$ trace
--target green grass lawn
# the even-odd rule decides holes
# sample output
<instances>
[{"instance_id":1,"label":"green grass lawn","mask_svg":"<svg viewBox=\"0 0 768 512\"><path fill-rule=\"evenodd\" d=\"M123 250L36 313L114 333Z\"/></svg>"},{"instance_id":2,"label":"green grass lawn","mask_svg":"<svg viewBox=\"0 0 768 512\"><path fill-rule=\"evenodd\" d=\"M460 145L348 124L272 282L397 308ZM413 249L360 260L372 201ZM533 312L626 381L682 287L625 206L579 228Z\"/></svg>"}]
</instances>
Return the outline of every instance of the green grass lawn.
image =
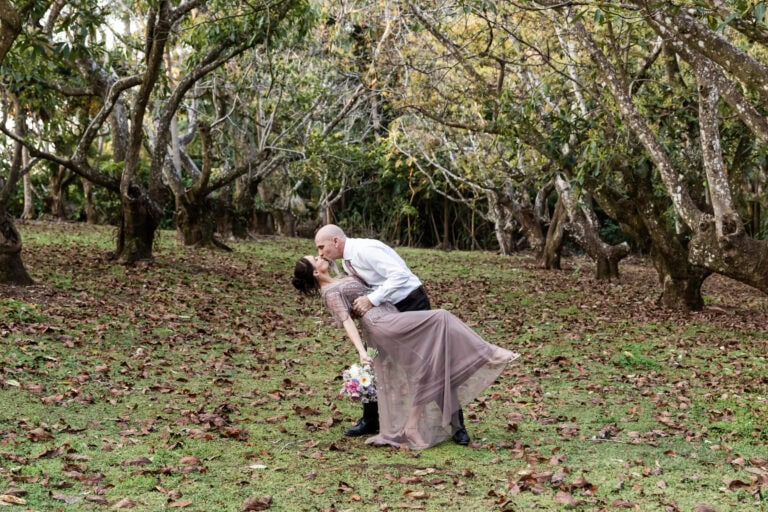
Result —
<instances>
[{"instance_id":1,"label":"green grass lawn","mask_svg":"<svg viewBox=\"0 0 768 512\"><path fill-rule=\"evenodd\" d=\"M623 263L619 282L603 283L592 280L593 264L582 258L564 261L564 271L540 271L529 253L504 258L494 254L407 249L399 250L425 284L435 306L452 310L488 340L523 354L481 398L464 408L472 446L461 447L449 442L421 452L372 447L341 433L360 416L361 407L338 397L342 370L356 360L354 351L315 299L300 299L289 285L295 259L313 251L311 240L274 238L232 243L233 253L197 252L179 247L172 231L159 234L154 262L125 268L103 257L115 244L112 228L67 224L22 224L25 265L37 284L28 288L0 287L0 509L41 511L130 510L238 511L242 510L319 511L425 510L430 511L606 510L691 511L703 503L718 511L768 511L768 297L719 276L708 279L704 288L707 306L703 312L675 313L658 308L655 272L639 258Z\"/></svg>"}]
</instances>

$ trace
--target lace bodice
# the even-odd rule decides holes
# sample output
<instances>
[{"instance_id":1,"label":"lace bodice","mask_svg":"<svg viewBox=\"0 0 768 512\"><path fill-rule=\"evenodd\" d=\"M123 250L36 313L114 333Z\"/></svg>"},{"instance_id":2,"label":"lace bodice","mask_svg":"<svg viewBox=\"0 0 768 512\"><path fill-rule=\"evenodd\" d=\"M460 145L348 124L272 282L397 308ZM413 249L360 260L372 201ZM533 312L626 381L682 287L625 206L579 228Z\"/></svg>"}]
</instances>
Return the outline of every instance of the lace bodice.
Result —
<instances>
[{"instance_id":1,"label":"lace bodice","mask_svg":"<svg viewBox=\"0 0 768 512\"><path fill-rule=\"evenodd\" d=\"M346 277L333 284L322 289L322 299L336 321L341 324L349 318L357 318L352 311L352 304L356 298L370 293L371 289L353 277ZM373 318L384 312L389 312L396 311L395 307L388 303L384 303L377 307L372 308L365 316L365 318Z\"/></svg>"}]
</instances>

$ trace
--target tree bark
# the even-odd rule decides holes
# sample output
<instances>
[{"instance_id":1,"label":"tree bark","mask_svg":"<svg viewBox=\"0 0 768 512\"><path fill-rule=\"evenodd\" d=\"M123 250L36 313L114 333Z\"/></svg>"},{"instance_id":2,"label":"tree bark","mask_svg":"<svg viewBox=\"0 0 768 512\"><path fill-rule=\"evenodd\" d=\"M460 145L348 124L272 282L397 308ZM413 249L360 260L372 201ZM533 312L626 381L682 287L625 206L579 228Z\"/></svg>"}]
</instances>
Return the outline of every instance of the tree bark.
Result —
<instances>
[{"instance_id":1,"label":"tree bark","mask_svg":"<svg viewBox=\"0 0 768 512\"><path fill-rule=\"evenodd\" d=\"M15 226L14 221L7 208L22 171L23 155L23 146L18 141L15 146L10 170L5 181L0 176L0 283L20 285L28 285L33 283L24 266L21 258L22 242L21 237ZM14 114L14 123L22 135L26 135L26 119L25 112L16 97L11 97Z\"/></svg>"},{"instance_id":2,"label":"tree bark","mask_svg":"<svg viewBox=\"0 0 768 512\"><path fill-rule=\"evenodd\" d=\"M541 266L546 269L553 270L561 270L561 254L565 236L564 228L567 215L562 201L559 197L549 226L545 244L541 259Z\"/></svg>"},{"instance_id":3,"label":"tree bark","mask_svg":"<svg viewBox=\"0 0 768 512\"><path fill-rule=\"evenodd\" d=\"M23 176L24 206L21 218L24 220L31 220L35 218L35 213L34 196L31 178L28 171ZM29 157L27 149L23 147L23 156L22 165L26 168L28 164Z\"/></svg>"},{"instance_id":4,"label":"tree bark","mask_svg":"<svg viewBox=\"0 0 768 512\"><path fill-rule=\"evenodd\" d=\"M710 272L689 262L685 234L677 233L674 227L663 218L669 207L669 200L655 193L649 177L636 167L631 168L625 165L616 165L615 169L621 172L626 189L619 191L615 190L603 183L598 183L588 179L586 185L591 190L602 209L622 226L622 230L634 238L638 247L648 252L652 263L657 273L661 289L658 300L659 304L670 309L684 311L702 310L704 302L701 292L701 286Z\"/></svg>"},{"instance_id":5,"label":"tree bark","mask_svg":"<svg viewBox=\"0 0 768 512\"><path fill-rule=\"evenodd\" d=\"M214 199L206 198L194 201L187 198L176 205L175 222L184 246L199 248L213 248L231 251L229 247L215 238L217 219L216 212L218 208Z\"/></svg>"},{"instance_id":6,"label":"tree bark","mask_svg":"<svg viewBox=\"0 0 768 512\"><path fill-rule=\"evenodd\" d=\"M13 218L4 207L0 206L0 283L18 285L30 285L35 283L27 272L24 265L21 257L22 243L21 238L14 224Z\"/></svg>"},{"instance_id":7,"label":"tree bark","mask_svg":"<svg viewBox=\"0 0 768 512\"><path fill-rule=\"evenodd\" d=\"M569 183L559 175L554 180L568 220L566 229L585 251L596 263L596 271L595 276L597 280L604 280L619 279L619 262L629 254L630 246L625 242L615 245L610 245L599 239L597 218L591 208L584 204L580 204L573 196Z\"/></svg>"},{"instance_id":8,"label":"tree bark","mask_svg":"<svg viewBox=\"0 0 768 512\"><path fill-rule=\"evenodd\" d=\"M489 206L486 216L494 225L494 230L497 241L499 245L499 251L501 255L510 255L515 250L514 235L514 222L512 214L502 203L499 192L495 191L488 191L486 194Z\"/></svg>"},{"instance_id":9,"label":"tree bark","mask_svg":"<svg viewBox=\"0 0 768 512\"><path fill-rule=\"evenodd\" d=\"M81 178L82 188L83 186L84 206L86 221L89 224L98 224L98 217L93 196L93 184L85 178Z\"/></svg>"},{"instance_id":10,"label":"tree bark","mask_svg":"<svg viewBox=\"0 0 768 512\"><path fill-rule=\"evenodd\" d=\"M121 218L118 230L116 250L111 257L121 263L129 265L141 261L153 260L153 246L154 236L158 226L158 217L157 208L153 206L146 190L138 184L131 184L121 196Z\"/></svg>"},{"instance_id":11,"label":"tree bark","mask_svg":"<svg viewBox=\"0 0 768 512\"><path fill-rule=\"evenodd\" d=\"M56 170L51 173L49 180L49 195L47 199L49 214L56 219L61 220L66 220L67 216L66 210L65 191L65 186L67 179L67 170L63 166L59 166Z\"/></svg>"}]
</instances>

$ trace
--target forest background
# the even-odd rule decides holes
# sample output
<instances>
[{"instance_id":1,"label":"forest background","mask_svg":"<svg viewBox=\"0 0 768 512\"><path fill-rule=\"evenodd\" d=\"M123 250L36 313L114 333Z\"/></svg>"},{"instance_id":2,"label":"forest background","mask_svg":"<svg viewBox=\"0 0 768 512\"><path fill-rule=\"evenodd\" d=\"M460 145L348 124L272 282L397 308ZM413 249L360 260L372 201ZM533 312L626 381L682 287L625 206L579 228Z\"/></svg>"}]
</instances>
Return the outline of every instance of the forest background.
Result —
<instances>
[{"instance_id":1,"label":"forest background","mask_svg":"<svg viewBox=\"0 0 768 512\"><path fill-rule=\"evenodd\" d=\"M265 235L310 236L322 223L337 222L353 235L377 237L397 246L499 253L485 273L506 272L511 256L523 249L541 271L560 269L563 255L584 254L594 281L633 288L613 297L616 306L631 307L637 293L649 295L664 314L697 314L713 304L704 287L711 281L728 291L719 307L739 307L736 290L750 289L749 308L761 309L768 286L768 220L765 213L768 69L766 3L752 0L585 2L427 1L213 0L130 2L0 0L0 284L30 287L43 266L17 226L36 218L115 226L115 236L81 246L87 255L105 251L113 273L153 259L166 229L176 232L183 248L227 251ZM765 360L763 328L746 322L750 351ZM653 276L633 281L619 271L639 256ZM749 391L764 397L766 382L757 377ZM5 308L26 308L10 301Z\"/></svg>"}]
</instances>

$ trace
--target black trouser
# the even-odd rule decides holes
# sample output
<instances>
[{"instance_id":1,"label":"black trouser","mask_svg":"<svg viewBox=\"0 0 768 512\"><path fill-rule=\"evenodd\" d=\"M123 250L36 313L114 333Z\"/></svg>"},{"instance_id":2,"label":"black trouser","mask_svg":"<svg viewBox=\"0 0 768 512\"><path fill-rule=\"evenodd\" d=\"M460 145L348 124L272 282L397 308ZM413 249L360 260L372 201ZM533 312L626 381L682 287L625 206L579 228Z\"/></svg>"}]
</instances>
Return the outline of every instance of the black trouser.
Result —
<instances>
[{"instance_id":1,"label":"black trouser","mask_svg":"<svg viewBox=\"0 0 768 512\"><path fill-rule=\"evenodd\" d=\"M395 304L395 307L401 312L410 311L431 310L431 305L429 299L423 287L421 286L410 293L406 298Z\"/></svg>"}]
</instances>

